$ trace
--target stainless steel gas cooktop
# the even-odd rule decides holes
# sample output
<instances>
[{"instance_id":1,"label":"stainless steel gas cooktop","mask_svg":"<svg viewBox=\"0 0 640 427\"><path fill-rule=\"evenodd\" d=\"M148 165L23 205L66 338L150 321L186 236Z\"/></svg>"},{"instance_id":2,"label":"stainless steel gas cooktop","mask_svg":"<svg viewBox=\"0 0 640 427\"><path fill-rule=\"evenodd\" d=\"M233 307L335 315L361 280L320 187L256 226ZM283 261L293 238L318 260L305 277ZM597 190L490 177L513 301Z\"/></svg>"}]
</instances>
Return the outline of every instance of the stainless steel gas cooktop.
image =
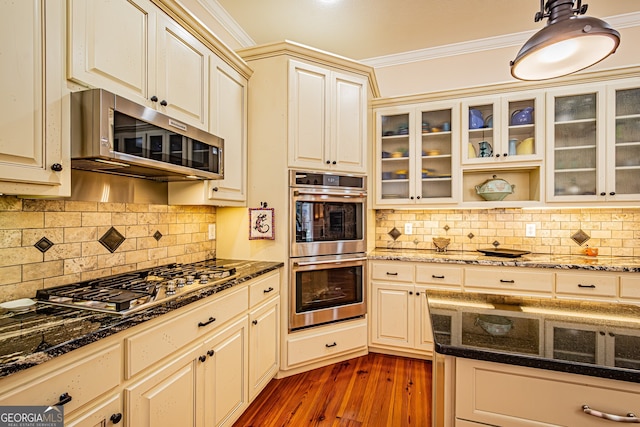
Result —
<instances>
[{"instance_id":1,"label":"stainless steel gas cooktop","mask_svg":"<svg viewBox=\"0 0 640 427\"><path fill-rule=\"evenodd\" d=\"M101 278L37 291L36 299L43 303L110 313L120 315L128 315L172 299L203 287L213 285L215 281L229 277L236 273L235 268L217 264L216 260L208 260L191 264L171 264L154 268Z\"/></svg>"}]
</instances>

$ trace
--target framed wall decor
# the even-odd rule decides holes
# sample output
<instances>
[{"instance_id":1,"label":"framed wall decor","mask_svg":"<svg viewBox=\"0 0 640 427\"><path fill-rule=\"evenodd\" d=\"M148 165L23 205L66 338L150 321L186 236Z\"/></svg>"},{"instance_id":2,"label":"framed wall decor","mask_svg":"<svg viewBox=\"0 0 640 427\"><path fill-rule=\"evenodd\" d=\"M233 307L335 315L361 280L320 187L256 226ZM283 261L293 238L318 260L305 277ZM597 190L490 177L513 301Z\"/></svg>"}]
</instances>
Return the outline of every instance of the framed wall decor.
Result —
<instances>
[{"instance_id":1,"label":"framed wall decor","mask_svg":"<svg viewBox=\"0 0 640 427\"><path fill-rule=\"evenodd\" d=\"M275 240L274 227L274 208L249 208L249 240L266 239L271 240Z\"/></svg>"}]
</instances>

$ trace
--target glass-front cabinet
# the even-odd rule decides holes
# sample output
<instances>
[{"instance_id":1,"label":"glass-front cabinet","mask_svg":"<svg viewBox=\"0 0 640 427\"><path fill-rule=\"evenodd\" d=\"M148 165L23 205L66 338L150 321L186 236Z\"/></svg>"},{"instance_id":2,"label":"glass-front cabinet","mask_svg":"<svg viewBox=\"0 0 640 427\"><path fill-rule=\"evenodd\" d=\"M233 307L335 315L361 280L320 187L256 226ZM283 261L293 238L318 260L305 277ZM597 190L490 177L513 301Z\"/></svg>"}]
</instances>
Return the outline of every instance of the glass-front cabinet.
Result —
<instances>
[{"instance_id":1,"label":"glass-front cabinet","mask_svg":"<svg viewBox=\"0 0 640 427\"><path fill-rule=\"evenodd\" d=\"M542 159L542 153L539 147L544 130L544 97L539 93L523 92L499 97L473 98L462 100L462 163L468 165L482 165L509 162L538 161Z\"/></svg>"},{"instance_id":2,"label":"glass-front cabinet","mask_svg":"<svg viewBox=\"0 0 640 427\"><path fill-rule=\"evenodd\" d=\"M640 194L640 86L636 81L636 86L620 85L582 87L581 91L576 89L555 91L547 93L548 150L546 158L548 178L547 201L601 202L608 201L637 201Z\"/></svg>"},{"instance_id":3,"label":"glass-front cabinet","mask_svg":"<svg viewBox=\"0 0 640 427\"><path fill-rule=\"evenodd\" d=\"M376 180L377 184L376 201L377 205L420 204L448 204L456 202L458 197L458 189L457 185L459 177L456 173L459 160L457 146L459 139L459 111L457 103L431 103L410 108L391 108L377 111L377 159Z\"/></svg>"}]
</instances>

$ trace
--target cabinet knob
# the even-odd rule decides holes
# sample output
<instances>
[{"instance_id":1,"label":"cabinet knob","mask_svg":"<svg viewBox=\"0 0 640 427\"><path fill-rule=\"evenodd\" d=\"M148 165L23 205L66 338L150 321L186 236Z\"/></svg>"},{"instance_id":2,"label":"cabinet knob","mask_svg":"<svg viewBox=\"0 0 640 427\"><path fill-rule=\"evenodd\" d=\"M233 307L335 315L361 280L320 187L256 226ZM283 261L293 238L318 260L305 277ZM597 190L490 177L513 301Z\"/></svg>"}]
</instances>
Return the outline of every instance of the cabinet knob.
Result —
<instances>
[{"instance_id":1,"label":"cabinet knob","mask_svg":"<svg viewBox=\"0 0 640 427\"><path fill-rule=\"evenodd\" d=\"M51 170L56 171L54 172L59 172L63 170L63 166L59 163L55 163L51 165Z\"/></svg>"},{"instance_id":2,"label":"cabinet knob","mask_svg":"<svg viewBox=\"0 0 640 427\"><path fill-rule=\"evenodd\" d=\"M410 200L413 200L415 198L412 196L411 195Z\"/></svg>"},{"instance_id":3,"label":"cabinet knob","mask_svg":"<svg viewBox=\"0 0 640 427\"><path fill-rule=\"evenodd\" d=\"M420 292L416 292L416 296L419 296L420 294Z\"/></svg>"},{"instance_id":4,"label":"cabinet knob","mask_svg":"<svg viewBox=\"0 0 640 427\"><path fill-rule=\"evenodd\" d=\"M207 357L205 356L207 355L200 355L202 356L198 356L200 357L198 358L200 362L205 362Z\"/></svg>"},{"instance_id":5,"label":"cabinet knob","mask_svg":"<svg viewBox=\"0 0 640 427\"><path fill-rule=\"evenodd\" d=\"M413 295L413 291L409 291L409 295Z\"/></svg>"},{"instance_id":6,"label":"cabinet knob","mask_svg":"<svg viewBox=\"0 0 640 427\"><path fill-rule=\"evenodd\" d=\"M501 157L500 156L500 154L498 153L494 156L497 158Z\"/></svg>"},{"instance_id":7,"label":"cabinet knob","mask_svg":"<svg viewBox=\"0 0 640 427\"><path fill-rule=\"evenodd\" d=\"M149 99L153 102L157 102L158 100L157 96L154 95Z\"/></svg>"},{"instance_id":8,"label":"cabinet knob","mask_svg":"<svg viewBox=\"0 0 640 427\"><path fill-rule=\"evenodd\" d=\"M160 105L166 107L168 104L166 100L162 100L160 103Z\"/></svg>"},{"instance_id":9,"label":"cabinet knob","mask_svg":"<svg viewBox=\"0 0 640 427\"><path fill-rule=\"evenodd\" d=\"M215 192L219 191L219 188L218 187L214 187L213 186L212 191Z\"/></svg>"},{"instance_id":10,"label":"cabinet knob","mask_svg":"<svg viewBox=\"0 0 640 427\"><path fill-rule=\"evenodd\" d=\"M600 194L601 196L605 196L606 194L606 192L601 192Z\"/></svg>"},{"instance_id":11,"label":"cabinet knob","mask_svg":"<svg viewBox=\"0 0 640 427\"><path fill-rule=\"evenodd\" d=\"M338 163L335 161L333 161L332 164L335 165Z\"/></svg>"},{"instance_id":12,"label":"cabinet knob","mask_svg":"<svg viewBox=\"0 0 640 427\"><path fill-rule=\"evenodd\" d=\"M617 193L614 192L610 192L609 195L613 196Z\"/></svg>"},{"instance_id":13,"label":"cabinet knob","mask_svg":"<svg viewBox=\"0 0 640 427\"><path fill-rule=\"evenodd\" d=\"M111 414L110 421L114 424L118 424L122 419L122 413Z\"/></svg>"},{"instance_id":14,"label":"cabinet knob","mask_svg":"<svg viewBox=\"0 0 640 427\"><path fill-rule=\"evenodd\" d=\"M508 153L503 153L503 156L506 157L508 156Z\"/></svg>"},{"instance_id":15,"label":"cabinet knob","mask_svg":"<svg viewBox=\"0 0 640 427\"><path fill-rule=\"evenodd\" d=\"M207 355L211 357L215 354L214 350L208 350L207 353Z\"/></svg>"},{"instance_id":16,"label":"cabinet knob","mask_svg":"<svg viewBox=\"0 0 640 427\"><path fill-rule=\"evenodd\" d=\"M258 321L257 320L253 320L252 323L253 325L257 325L258 323Z\"/></svg>"},{"instance_id":17,"label":"cabinet knob","mask_svg":"<svg viewBox=\"0 0 640 427\"><path fill-rule=\"evenodd\" d=\"M422 197L420 196L415 197L418 199L419 199Z\"/></svg>"},{"instance_id":18,"label":"cabinet knob","mask_svg":"<svg viewBox=\"0 0 640 427\"><path fill-rule=\"evenodd\" d=\"M599 331L599 335L604 336L605 334L605 332L603 331Z\"/></svg>"},{"instance_id":19,"label":"cabinet knob","mask_svg":"<svg viewBox=\"0 0 640 427\"><path fill-rule=\"evenodd\" d=\"M53 405L55 406L60 406L64 405L68 403L72 400L72 396L71 396L66 392L61 395L60 394L59 400L58 402Z\"/></svg>"}]
</instances>

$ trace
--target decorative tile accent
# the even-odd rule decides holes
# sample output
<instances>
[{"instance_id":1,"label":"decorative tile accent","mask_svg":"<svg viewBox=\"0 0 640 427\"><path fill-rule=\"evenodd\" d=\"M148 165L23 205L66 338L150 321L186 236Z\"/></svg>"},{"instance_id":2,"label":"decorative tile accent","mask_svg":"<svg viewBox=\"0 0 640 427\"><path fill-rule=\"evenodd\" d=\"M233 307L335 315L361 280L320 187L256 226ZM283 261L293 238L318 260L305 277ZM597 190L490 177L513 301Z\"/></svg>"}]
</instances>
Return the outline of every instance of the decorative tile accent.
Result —
<instances>
[{"instance_id":1,"label":"decorative tile accent","mask_svg":"<svg viewBox=\"0 0 640 427\"><path fill-rule=\"evenodd\" d=\"M394 241L402 235L402 233L395 227L390 231L389 230L388 235L392 237Z\"/></svg>"},{"instance_id":2,"label":"decorative tile accent","mask_svg":"<svg viewBox=\"0 0 640 427\"><path fill-rule=\"evenodd\" d=\"M475 236L474 234L470 232L467 236L469 239L473 239Z\"/></svg>"},{"instance_id":3,"label":"decorative tile accent","mask_svg":"<svg viewBox=\"0 0 640 427\"><path fill-rule=\"evenodd\" d=\"M447 231L451 228L447 225L446 225L442 228L446 231Z\"/></svg>"},{"instance_id":4,"label":"decorative tile accent","mask_svg":"<svg viewBox=\"0 0 640 427\"><path fill-rule=\"evenodd\" d=\"M579 245L583 245L584 243L590 239L590 237L587 233L580 229L575 233L571 236L571 239Z\"/></svg>"},{"instance_id":5,"label":"decorative tile accent","mask_svg":"<svg viewBox=\"0 0 640 427\"><path fill-rule=\"evenodd\" d=\"M55 244L45 237L42 237L34 246L43 253L44 253L50 249L50 248Z\"/></svg>"},{"instance_id":6,"label":"decorative tile accent","mask_svg":"<svg viewBox=\"0 0 640 427\"><path fill-rule=\"evenodd\" d=\"M100 243L112 253L115 252L118 247L124 242L125 238L120 232L113 227L111 227L99 240Z\"/></svg>"},{"instance_id":7,"label":"decorative tile accent","mask_svg":"<svg viewBox=\"0 0 640 427\"><path fill-rule=\"evenodd\" d=\"M495 241L494 240L492 244L496 249L500 244L500 242L496 240Z\"/></svg>"},{"instance_id":8,"label":"decorative tile accent","mask_svg":"<svg viewBox=\"0 0 640 427\"><path fill-rule=\"evenodd\" d=\"M154 239L157 241L159 241L163 236L161 232L160 231L156 231L153 235Z\"/></svg>"}]
</instances>

